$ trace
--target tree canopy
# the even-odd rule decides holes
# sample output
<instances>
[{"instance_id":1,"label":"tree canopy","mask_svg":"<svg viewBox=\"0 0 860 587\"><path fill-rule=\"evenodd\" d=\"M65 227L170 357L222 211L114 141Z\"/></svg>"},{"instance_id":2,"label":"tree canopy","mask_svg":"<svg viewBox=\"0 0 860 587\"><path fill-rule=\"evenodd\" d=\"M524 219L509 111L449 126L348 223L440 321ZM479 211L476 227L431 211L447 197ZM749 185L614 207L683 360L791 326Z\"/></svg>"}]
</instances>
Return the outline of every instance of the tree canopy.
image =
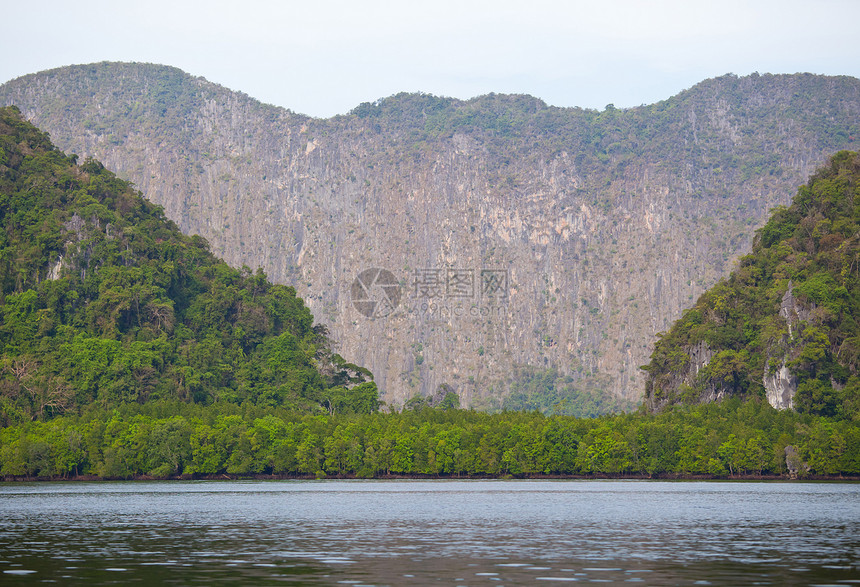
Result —
<instances>
[{"instance_id":1,"label":"tree canopy","mask_svg":"<svg viewBox=\"0 0 860 587\"><path fill-rule=\"evenodd\" d=\"M372 412L379 408L378 393L370 372L332 353L325 328L314 324L313 316L292 287L270 283L262 270L234 269L212 255L204 238L183 235L161 210L95 160L79 161L56 150L47 136L25 121L15 107L0 108L0 397L0 425L79 411L92 403L104 408L161 399L204 404L223 402L285 407L308 412Z\"/></svg>"}]
</instances>

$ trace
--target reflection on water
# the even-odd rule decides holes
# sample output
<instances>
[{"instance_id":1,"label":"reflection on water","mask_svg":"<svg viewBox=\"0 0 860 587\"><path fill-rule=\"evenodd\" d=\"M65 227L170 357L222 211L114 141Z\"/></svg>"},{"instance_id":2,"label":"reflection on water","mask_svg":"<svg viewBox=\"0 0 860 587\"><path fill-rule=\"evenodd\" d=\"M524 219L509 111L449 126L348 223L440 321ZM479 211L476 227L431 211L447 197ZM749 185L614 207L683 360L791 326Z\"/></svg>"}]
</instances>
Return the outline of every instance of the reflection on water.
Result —
<instances>
[{"instance_id":1,"label":"reflection on water","mask_svg":"<svg viewBox=\"0 0 860 587\"><path fill-rule=\"evenodd\" d=\"M860 486L854 484L591 481L368 481L280 482L171 482L0 484L0 585L15 585L41 582L217 584L236 581L259 584L284 583L303 585L532 585L589 582L728 585L747 584L794 585L860 583Z\"/></svg>"}]
</instances>

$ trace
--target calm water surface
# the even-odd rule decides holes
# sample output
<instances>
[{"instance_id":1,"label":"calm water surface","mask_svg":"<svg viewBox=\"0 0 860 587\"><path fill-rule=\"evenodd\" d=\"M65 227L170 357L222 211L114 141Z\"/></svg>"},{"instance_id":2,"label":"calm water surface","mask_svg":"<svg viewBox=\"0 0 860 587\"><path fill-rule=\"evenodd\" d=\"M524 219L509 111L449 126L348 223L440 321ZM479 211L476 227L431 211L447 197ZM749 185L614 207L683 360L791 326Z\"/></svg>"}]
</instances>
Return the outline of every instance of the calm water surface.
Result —
<instances>
[{"instance_id":1,"label":"calm water surface","mask_svg":"<svg viewBox=\"0 0 860 587\"><path fill-rule=\"evenodd\" d=\"M546 585L579 582L636 583L654 585L860 585L860 484L601 481L255 481L251 482L156 482L0 484L0 586L47 582L100 585L125 583L351 585Z\"/></svg>"}]
</instances>

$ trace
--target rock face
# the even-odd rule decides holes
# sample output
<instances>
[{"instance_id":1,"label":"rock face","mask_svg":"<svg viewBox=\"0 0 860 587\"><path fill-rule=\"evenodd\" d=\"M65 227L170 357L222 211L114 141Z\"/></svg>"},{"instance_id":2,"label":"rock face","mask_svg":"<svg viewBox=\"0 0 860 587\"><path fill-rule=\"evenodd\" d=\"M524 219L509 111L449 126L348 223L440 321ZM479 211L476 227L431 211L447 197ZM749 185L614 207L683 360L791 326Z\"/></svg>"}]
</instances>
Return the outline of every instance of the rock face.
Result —
<instances>
[{"instance_id":1,"label":"rock face","mask_svg":"<svg viewBox=\"0 0 860 587\"><path fill-rule=\"evenodd\" d=\"M797 377L792 374L786 364L790 354L790 350L785 350L777 356L768 357L763 382L768 402L776 409L791 409L793 405L793 398L797 390ZM782 298L778 315L786 321L787 335L783 337L780 349L791 349L798 344L795 342L796 324L800 321L809 321L814 307L804 309L793 294L793 286L790 281L788 287ZM774 369L773 365L780 365Z\"/></svg>"},{"instance_id":2,"label":"rock face","mask_svg":"<svg viewBox=\"0 0 860 587\"><path fill-rule=\"evenodd\" d=\"M463 406L492 406L516 364L552 367L606 393L633 400L642 396L644 377L638 367L647 360L654 336L729 269L773 206L789 202L795 186L836 149L860 146L860 80L807 75L712 79L659 104L626 110L555 109L530 96L488 95L465 102L407 93L357 107L351 114L323 120L297 115L164 66L107 63L64 68L20 78L0 87L0 104L15 104L63 150L97 158L135 184L187 233L201 233L230 264L264 268L272 280L294 285L318 320L327 324L342 356L372 370L387 402L399 404L416 394L431 395L444 383L459 394Z\"/></svg>"},{"instance_id":3,"label":"rock face","mask_svg":"<svg viewBox=\"0 0 860 587\"><path fill-rule=\"evenodd\" d=\"M779 367L770 375L770 363L766 363L766 371L763 380L767 399L771 406L777 409L790 409L794 406L792 400L797 389L797 378L790 371L783 360Z\"/></svg>"},{"instance_id":4,"label":"rock face","mask_svg":"<svg viewBox=\"0 0 860 587\"><path fill-rule=\"evenodd\" d=\"M686 364L677 369L673 370L668 378L667 385L677 390L679 394L688 393L698 383L700 375L712 360L715 354L706 341L701 340L688 349ZM725 396L725 391L716 385L708 384L703 389L698 391L695 399L700 402L709 402L718 400ZM655 411L659 410L662 406L656 398L650 397L647 405L650 410Z\"/></svg>"}]
</instances>

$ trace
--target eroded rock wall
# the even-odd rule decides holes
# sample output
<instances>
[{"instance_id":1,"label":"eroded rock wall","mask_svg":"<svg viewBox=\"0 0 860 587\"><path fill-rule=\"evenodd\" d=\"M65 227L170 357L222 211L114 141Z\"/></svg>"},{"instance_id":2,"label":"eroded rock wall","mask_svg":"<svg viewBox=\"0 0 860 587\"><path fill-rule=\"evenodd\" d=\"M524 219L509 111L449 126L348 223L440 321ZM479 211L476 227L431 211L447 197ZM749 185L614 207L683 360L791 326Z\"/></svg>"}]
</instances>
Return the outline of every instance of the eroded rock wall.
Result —
<instances>
[{"instance_id":1,"label":"eroded rock wall","mask_svg":"<svg viewBox=\"0 0 860 587\"><path fill-rule=\"evenodd\" d=\"M774 205L788 202L798 184L836 148L856 144L835 132L860 120L860 84L856 79L809 76L728 77L711 80L660 104L630 110L601 112L552 108L528 96L486 96L468 102L402 94L329 120L312 119L266 105L174 69L136 64L100 64L61 69L11 81L0 88L0 102L16 104L65 151L96 157L134 183L188 233L201 233L230 264L264 268L272 280L294 285L320 321L328 325L341 355L372 370L387 402L401 403L416 393L429 394L445 383L459 393L464 406L491 405L517 363L553 368L612 394L635 400L642 396L644 377L638 367L647 361L654 337L732 266L732 259L749 248L752 235ZM352 283L363 270L374 267L387 269L400 286L395 310L368 317L352 303Z\"/></svg>"}]
</instances>

